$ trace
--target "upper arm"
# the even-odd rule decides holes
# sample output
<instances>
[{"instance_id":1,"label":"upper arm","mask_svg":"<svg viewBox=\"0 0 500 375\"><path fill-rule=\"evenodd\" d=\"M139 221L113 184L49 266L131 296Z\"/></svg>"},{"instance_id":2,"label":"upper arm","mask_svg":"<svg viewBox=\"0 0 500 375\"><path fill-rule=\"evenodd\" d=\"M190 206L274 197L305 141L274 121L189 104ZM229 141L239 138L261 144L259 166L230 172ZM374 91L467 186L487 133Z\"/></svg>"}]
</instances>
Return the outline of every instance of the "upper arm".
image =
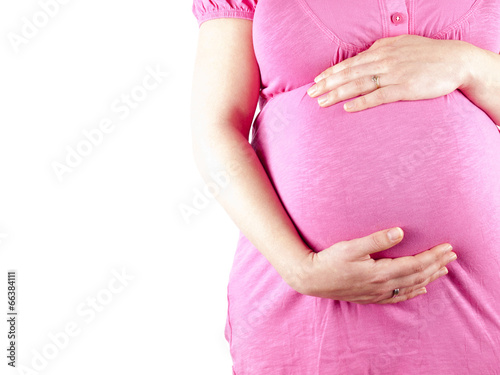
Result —
<instances>
[{"instance_id":1,"label":"upper arm","mask_svg":"<svg viewBox=\"0 0 500 375\"><path fill-rule=\"evenodd\" d=\"M217 127L230 125L236 127L247 139L258 102L260 87L260 71L254 53L252 37L252 20L237 18L217 18L203 22L200 26L194 68L191 97L191 122L193 137L202 136L208 131L217 131Z\"/></svg>"}]
</instances>

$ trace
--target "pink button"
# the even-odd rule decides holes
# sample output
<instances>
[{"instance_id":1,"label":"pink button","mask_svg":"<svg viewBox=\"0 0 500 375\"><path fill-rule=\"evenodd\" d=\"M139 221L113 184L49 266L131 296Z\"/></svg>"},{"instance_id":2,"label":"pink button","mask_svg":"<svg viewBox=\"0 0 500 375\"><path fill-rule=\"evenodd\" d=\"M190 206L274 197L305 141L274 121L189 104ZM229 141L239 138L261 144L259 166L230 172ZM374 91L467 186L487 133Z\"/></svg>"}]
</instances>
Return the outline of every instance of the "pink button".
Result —
<instances>
[{"instance_id":1,"label":"pink button","mask_svg":"<svg viewBox=\"0 0 500 375\"><path fill-rule=\"evenodd\" d=\"M391 19L392 22L396 25L400 24L405 22L405 19L403 14L398 12L399 13L396 13L392 14Z\"/></svg>"}]
</instances>

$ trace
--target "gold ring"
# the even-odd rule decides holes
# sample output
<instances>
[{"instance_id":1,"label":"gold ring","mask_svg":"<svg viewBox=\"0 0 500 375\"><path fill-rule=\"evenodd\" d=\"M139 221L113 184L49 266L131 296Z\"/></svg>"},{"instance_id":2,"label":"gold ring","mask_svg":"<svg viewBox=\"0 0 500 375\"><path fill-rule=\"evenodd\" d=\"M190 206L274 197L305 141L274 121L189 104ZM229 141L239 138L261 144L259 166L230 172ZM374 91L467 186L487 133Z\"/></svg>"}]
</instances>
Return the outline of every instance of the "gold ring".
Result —
<instances>
[{"instance_id":1,"label":"gold ring","mask_svg":"<svg viewBox=\"0 0 500 375\"><path fill-rule=\"evenodd\" d=\"M372 81L374 81L376 83L377 89L381 87L380 84L380 77L378 75L374 75L373 77L372 75Z\"/></svg>"}]
</instances>

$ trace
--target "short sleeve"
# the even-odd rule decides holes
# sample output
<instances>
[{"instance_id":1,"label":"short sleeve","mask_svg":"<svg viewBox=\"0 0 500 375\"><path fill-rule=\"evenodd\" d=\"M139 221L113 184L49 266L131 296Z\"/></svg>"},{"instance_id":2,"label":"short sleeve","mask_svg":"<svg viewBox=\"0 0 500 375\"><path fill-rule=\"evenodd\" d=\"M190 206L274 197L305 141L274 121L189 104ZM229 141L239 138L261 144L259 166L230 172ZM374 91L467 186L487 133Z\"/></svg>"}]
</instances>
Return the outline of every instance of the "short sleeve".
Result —
<instances>
[{"instance_id":1,"label":"short sleeve","mask_svg":"<svg viewBox=\"0 0 500 375\"><path fill-rule=\"evenodd\" d=\"M256 5L258 0L193 0L192 11L198 22L199 28L203 22L217 18L239 18L253 20Z\"/></svg>"}]
</instances>

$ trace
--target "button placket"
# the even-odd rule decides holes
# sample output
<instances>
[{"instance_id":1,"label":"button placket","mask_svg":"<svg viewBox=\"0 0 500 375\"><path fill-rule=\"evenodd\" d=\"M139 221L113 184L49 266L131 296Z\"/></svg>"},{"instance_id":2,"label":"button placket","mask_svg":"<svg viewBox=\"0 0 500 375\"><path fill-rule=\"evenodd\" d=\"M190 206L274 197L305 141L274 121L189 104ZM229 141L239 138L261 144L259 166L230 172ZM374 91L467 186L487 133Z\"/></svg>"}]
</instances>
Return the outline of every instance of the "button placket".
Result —
<instances>
[{"instance_id":1,"label":"button placket","mask_svg":"<svg viewBox=\"0 0 500 375\"><path fill-rule=\"evenodd\" d=\"M398 12L391 14L391 20L394 25L398 25L406 22L404 14L399 12Z\"/></svg>"},{"instance_id":2,"label":"button placket","mask_svg":"<svg viewBox=\"0 0 500 375\"><path fill-rule=\"evenodd\" d=\"M388 29L388 36L395 36L409 33L408 28L408 15L407 0L382 0L385 4L386 17L389 18L387 23Z\"/></svg>"}]
</instances>

